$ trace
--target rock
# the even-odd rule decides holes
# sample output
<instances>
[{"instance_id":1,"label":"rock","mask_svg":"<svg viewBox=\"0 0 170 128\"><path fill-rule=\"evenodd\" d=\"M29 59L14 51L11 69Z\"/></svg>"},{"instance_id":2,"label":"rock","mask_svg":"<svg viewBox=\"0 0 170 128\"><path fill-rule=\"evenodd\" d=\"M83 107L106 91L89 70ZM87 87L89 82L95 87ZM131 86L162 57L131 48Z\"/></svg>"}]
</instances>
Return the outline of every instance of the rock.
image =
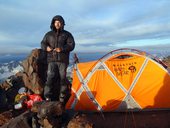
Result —
<instances>
[{"instance_id":1,"label":"rock","mask_svg":"<svg viewBox=\"0 0 170 128\"><path fill-rule=\"evenodd\" d=\"M38 109L38 117L41 118L49 117L50 119L50 116L54 116L53 117L57 116L61 116L64 110L64 106L62 105L63 104L57 101L53 101L49 102L50 101L44 101L46 102L42 102L42 105L41 103Z\"/></svg>"},{"instance_id":2,"label":"rock","mask_svg":"<svg viewBox=\"0 0 170 128\"><path fill-rule=\"evenodd\" d=\"M5 109L7 105L7 99L6 94L4 90L0 88L0 109Z\"/></svg>"},{"instance_id":3,"label":"rock","mask_svg":"<svg viewBox=\"0 0 170 128\"><path fill-rule=\"evenodd\" d=\"M0 99L1 99L0 102L0 107L4 105L4 103L6 104L5 107L8 108L8 107L13 105L15 100L15 97L18 92L18 90L19 88L24 86L24 84L22 80L22 77L18 75L18 76L16 75L14 76L12 76L8 78L5 82L0 85L0 88L2 89L0 89L2 93L0 94L2 95ZM3 96L3 101L2 99Z\"/></svg>"},{"instance_id":4,"label":"rock","mask_svg":"<svg viewBox=\"0 0 170 128\"><path fill-rule=\"evenodd\" d=\"M4 112L0 114L0 126L4 125L6 123L11 119L12 119L12 113L9 111L5 112Z\"/></svg>"},{"instance_id":5,"label":"rock","mask_svg":"<svg viewBox=\"0 0 170 128\"><path fill-rule=\"evenodd\" d=\"M46 80L46 71L47 65L45 59L46 61L46 56L44 52L40 49L34 49L28 57L23 61L22 65L24 70L12 76L11 76L5 81L1 84L0 83L0 88L2 93L1 94L3 98L3 101L1 97L0 100L0 107L7 107L15 104L15 96L17 95L18 91L21 87L26 87L32 91L33 93L41 95L43 92L44 83Z\"/></svg>"},{"instance_id":6,"label":"rock","mask_svg":"<svg viewBox=\"0 0 170 128\"><path fill-rule=\"evenodd\" d=\"M44 52L40 49L36 49L32 50L31 54L28 56L26 60L24 60L22 64L24 69L24 72L22 76L23 76L23 80L26 87L27 87L31 90L36 94L42 94L45 80L46 80L46 76L47 64L45 60L46 60L46 56Z\"/></svg>"},{"instance_id":7,"label":"rock","mask_svg":"<svg viewBox=\"0 0 170 128\"><path fill-rule=\"evenodd\" d=\"M2 128L31 128L31 124L28 122L31 122L32 116L32 114L28 111L25 112L18 116L14 118L13 118L1 127Z\"/></svg>"},{"instance_id":8,"label":"rock","mask_svg":"<svg viewBox=\"0 0 170 128\"><path fill-rule=\"evenodd\" d=\"M74 118L70 120L67 126L67 128L93 128L94 127L92 123L89 121L88 120L85 114L80 114L82 115L78 115L74 117L72 117Z\"/></svg>"},{"instance_id":9,"label":"rock","mask_svg":"<svg viewBox=\"0 0 170 128\"><path fill-rule=\"evenodd\" d=\"M32 112L36 113L37 117L38 117L38 121L40 125L46 128L53 128L57 127L57 128L61 126L61 120L62 122L61 118L64 111L63 105L60 102L56 101L51 102L49 101L44 101L40 102L35 102L32 108L31 109Z\"/></svg>"}]
</instances>

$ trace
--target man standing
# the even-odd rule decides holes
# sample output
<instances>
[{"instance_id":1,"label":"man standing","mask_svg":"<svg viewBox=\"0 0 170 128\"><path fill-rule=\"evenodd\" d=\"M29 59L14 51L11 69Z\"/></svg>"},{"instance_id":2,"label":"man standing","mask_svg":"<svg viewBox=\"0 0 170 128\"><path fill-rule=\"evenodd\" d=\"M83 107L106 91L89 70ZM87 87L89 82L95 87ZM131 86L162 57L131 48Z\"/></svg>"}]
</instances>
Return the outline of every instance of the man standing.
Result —
<instances>
[{"instance_id":1,"label":"man standing","mask_svg":"<svg viewBox=\"0 0 170 128\"><path fill-rule=\"evenodd\" d=\"M51 100L53 94L52 93L54 86L58 86L53 84L53 82L57 75L59 75L60 83L60 91L59 98L58 98L60 102L65 102L67 86L66 70L69 63L69 57L70 51L72 51L74 49L75 45L74 39L71 33L65 30L64 29L65 22L62 16L58 15L54 16L51 22L51 27L50 25L51 31L47 32L44 37L41 43L41 48L45 51L47 52L47 61L48 65L47 74L47 78L44 89L44 96L46 100Z\"/></svg>"}]
</instances>

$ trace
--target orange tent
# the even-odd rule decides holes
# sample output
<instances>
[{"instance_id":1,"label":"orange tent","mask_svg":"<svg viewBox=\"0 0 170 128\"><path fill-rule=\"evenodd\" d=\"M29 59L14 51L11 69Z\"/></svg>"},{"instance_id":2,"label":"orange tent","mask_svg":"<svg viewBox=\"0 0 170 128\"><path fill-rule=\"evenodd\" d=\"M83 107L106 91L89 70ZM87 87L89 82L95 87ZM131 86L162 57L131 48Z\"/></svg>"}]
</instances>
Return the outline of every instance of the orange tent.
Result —
<instances>
[{"instance_id":1,"label":"orange tent","mask_svg":"<svg viewBox=\"0 0 170 128\"><path fill-rule=\"evenodd\" d=\"M66 106L67 109L83 110L94 111L114 111L131 109L166 109L170 108L170 75L163 64L160 60L144 52L132 49L118 49L107 54L100 59L96 61L75 64L73 74L72 90L72 94Z\"/></svg>"}]
</instances>

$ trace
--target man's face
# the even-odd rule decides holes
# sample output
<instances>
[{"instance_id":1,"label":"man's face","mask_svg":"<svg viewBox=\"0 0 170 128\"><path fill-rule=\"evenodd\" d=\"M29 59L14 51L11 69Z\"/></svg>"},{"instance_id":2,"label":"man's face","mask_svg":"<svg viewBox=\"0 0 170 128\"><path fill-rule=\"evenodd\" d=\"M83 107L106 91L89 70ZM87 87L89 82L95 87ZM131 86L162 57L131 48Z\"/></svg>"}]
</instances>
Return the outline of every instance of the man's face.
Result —
<instances>
[{"instance_id":1,"label":"man's face","mask_svg":"<svg viewBox=\"0 0 170 128\"><path fill-rule=\"evenodd\" d=\"M54 23L54 25L56 29L60 29L61 28L61 24L60 21L56 20Z\"/></svg>"}]
</instances>

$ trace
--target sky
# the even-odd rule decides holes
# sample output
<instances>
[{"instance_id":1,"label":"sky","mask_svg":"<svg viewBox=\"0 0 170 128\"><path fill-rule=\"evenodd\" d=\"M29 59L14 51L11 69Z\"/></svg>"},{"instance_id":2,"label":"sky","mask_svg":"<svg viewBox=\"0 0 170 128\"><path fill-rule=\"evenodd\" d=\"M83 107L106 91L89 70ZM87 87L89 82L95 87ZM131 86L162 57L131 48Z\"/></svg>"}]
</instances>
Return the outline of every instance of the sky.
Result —
<instances>
[{"instance_id":1,"label":"sky","mask_svg":"<svg viewBox=\"0 0 170 128\"><path fill-rule=\"evenodd\" d=\"M170 51L170 0L69 0L67 1L61 0L2 0L0 2L0 54L27 53L36 48L40 48L40 44L42 40L44 35L50 30L50 26L51 20L55 15L61 15L65 20L65 30L71 32L74 37L76 45L74 52L105 52L113 50L120 48L134 48L142 50Z\"/></svg>"}]
</instances>

